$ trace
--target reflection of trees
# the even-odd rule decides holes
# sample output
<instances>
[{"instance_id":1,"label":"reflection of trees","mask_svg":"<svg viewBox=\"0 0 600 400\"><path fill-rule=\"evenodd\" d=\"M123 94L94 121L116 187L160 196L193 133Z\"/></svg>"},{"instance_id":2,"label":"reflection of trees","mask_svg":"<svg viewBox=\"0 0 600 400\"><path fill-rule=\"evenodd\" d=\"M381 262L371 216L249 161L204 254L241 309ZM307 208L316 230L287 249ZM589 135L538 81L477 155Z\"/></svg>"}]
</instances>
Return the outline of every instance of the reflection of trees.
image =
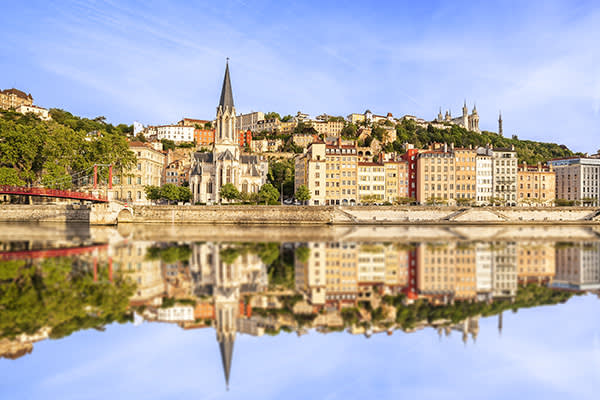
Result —
<instances>
[{"instance_id":1,"label":"reflection of trees","mask_svg":"<svg viewBox=\"0 0 600 400\"><path fill-rule=\"evenodd\" d=\"M430 304L427 300L420 300L406 307L391 297L387 298L389 302L396 306L397 310L396 317L396 323L405 329L413 328L416 322L425 321L429 323L438 320L445 320L457 323L474 316L492 316L509 309L516 310L520 308L526 308L563 303L573 296L574 292L557 291L547 287L530 284L519 288L515 300L496 300L490 303L486 302L476 302L458 301L453 304L438 306Z\"/></svg>"},{"instance_id":2,"label":"reflection of trees","mask_svg":"<svg viewBox=\"0 0 600 400\"><path fill-rule=\"evenodd\" d=\"M92 273L81 269L73 268L73 260L69 258L53 258L38 262L24 261L9 261L0 263L0 337L14 337L22 333L33 334L45 327L51 327L50 336L56 338L67 336L80 329L98 328L115 321L123 322L132 319L127 310L130 295L134 293L135 285L125 281L118 275L111 284L106 277L100 274L100 281L95 282Z\"/></svg>"},{"instance_id":3,"label":"reflection of trees","mask_svg":"<svg viewBox=\"0 0 600 400\"><path fill-rule=\"evenodd\" d=\"M178 261L188 261L192 253L191 249L189 245L169 245L165 247L157 245L151 247L147 249L146 258L149 260L160 260L166 263L174 263Z\"/></svg>"}]
</instances>

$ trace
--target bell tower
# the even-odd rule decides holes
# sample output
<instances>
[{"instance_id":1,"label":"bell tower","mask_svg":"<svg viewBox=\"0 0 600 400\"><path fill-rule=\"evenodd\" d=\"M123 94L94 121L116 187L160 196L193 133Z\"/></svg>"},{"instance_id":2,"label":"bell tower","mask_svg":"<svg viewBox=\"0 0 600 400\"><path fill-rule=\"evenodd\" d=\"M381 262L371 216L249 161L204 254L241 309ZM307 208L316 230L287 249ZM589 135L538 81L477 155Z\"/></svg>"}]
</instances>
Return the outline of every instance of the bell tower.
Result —
<instances>
[{"instance_id":1,"label":"bell tower","mask_svg":"<svg viewBox=\"0 0 600 400\"><path fill-rule=\"evenodd\" d=\"M229 149L236 158L239 154L239 145L236 127L236 114L233 99L229 68L227 59L225 74L219 104L217 108L216 119L216 126L214 146L213 148L218 154Z\"/></svg>"}]
</instances>

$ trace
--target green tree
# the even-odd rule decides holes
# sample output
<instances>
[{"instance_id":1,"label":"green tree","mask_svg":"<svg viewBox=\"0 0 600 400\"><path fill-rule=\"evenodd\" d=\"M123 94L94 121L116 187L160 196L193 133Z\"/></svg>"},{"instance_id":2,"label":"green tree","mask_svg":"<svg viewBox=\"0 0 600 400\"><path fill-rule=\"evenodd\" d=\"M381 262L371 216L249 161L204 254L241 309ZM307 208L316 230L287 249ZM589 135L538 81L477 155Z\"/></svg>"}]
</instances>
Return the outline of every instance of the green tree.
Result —
<instances>
[{"instance_id":1,"label":"green tree","mask_svg":"<svg viewBox=\"0 0 600 400\"><path fill-rule=\"evenodd\" d=\"M296 256L299 261L303 263L307 263L309 261L310 253L310 248L306 246L302 245L296 248Z\"/></svg>"},{"instance_id":2,"label":"green tree","mask_svg":"<svg viewBox=\"0 0 600 400\"><path fill-rule=\"evenodd\" d=\"M304 185L300 185L296 190L295 198L303 204L305 204L309 199L310 201L311 195L309 189Z\"/></svg>"},{"instance_id":3,"label":"green tree","mask_svg":"<svg viewBox=\"0 0 600 400\"><path fill-rule=\"evenodd\" d=\"M271 183L265 183L260 189L258 194L260 202L264 202L266 204L277 204L279 197L279 192Z\"/></svg>"},{"instance_id":4,"label":"green tree","mask_svg":"<svg viewBox=\"0 0 600 400\"><path fill-rule=\"evenodd\" d=\"M145 194L147 199L152 201L156 201L161 199L161 188L157 186L148 185L144 187Z\"/></svg>"},{"instance_id":5,"label":"green tree","mask_svg":"<svg viewBox=\"0 0 600 400\"><path fill-rule=\"evenodd\" d=\"M284 197L292 197L294 190L294 177L295 165L293 159L285 159L277 161L273 160L269 162L268 180L275 188L279 189L283 186L283 193Z\"/></svg>"},{"instance_id":6,"label":"green tree","mask_svg":"<svg viewBox=\"0 0 600 400\"><path fill-rule=\"evenodd\" d=\"M354 124L350 123L345 126L344 127L341 132L341 136L347 139L355 139L357 136L357 126Z\"/></svg>"},{"instance_id":7,"label":"green tree","mask_svg":"<svg viewBox=\"0 0 600 400\"><path fill-rule=\"evenodd\" d=\"M274 119L281 120L281 117L279 113L275 112L268 112L264 114L264 118L265 120L269 120Z\"/></svg>"},{"instance_id":8,"label":"green tree","mask_svg":"<svg viewBox=\"0 0 600 400\"><path fill-rule=\"evenodd\" d=\"M178 201L185 202L187 202L191 200L192 196L191 190L186 186L179 186L178 189Z\"/></svg>"},{"instance_id":9,"label":"green tree","mask_svg":"<svg viewBox=\"0 0 600 400\"><path fill-rule=\"evenodd\" d=\"M17 186L22 186L26 183L20 178L16 169L7 167L0 167L0 185Z\"/></svg>"},{"instance_id":10,"label":"green tree","mask_svg":"<svg viewBox=\"0 0 600 400\"><path fill-rule=\"evenodd\" d=\"M163 148L164 151L168 151L169 150L174 151L176 147L175 142L171 140L167 139L161 139L161 141Z\"/></svg>"},{"instance_id":11,"label":"green tree","mask_svg":"<svg viewBox=\"0 0 600 400\"><path fill-rule=\"evenodd\" d=\"M228 201L240 199L240 193L236 187L232 184L230 183L226 183L228 184L223 185L220 190L220 196Z\"/></svg>"},{"instance_id":12,"label":"green tree","mask_svg":"<svg viewBox=\"0 0 600 400\"><path fill-rule=\"evenodd\" d=\"M173 184L164 184L160 189L160 195L162 199L166 199L169 203L173 201L177 201L179 198L179 187Z\"/></svg>"}]
</instances>

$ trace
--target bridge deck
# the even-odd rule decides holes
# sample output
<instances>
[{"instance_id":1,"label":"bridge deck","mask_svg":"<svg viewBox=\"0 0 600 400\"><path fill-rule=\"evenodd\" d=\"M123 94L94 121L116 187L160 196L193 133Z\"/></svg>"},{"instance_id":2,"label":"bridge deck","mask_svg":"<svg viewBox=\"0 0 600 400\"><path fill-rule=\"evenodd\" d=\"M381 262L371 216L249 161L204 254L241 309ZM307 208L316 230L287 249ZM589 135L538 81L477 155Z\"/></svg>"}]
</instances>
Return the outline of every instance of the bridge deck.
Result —
<instances>
[{"instance_id":1,"label":"bridge deck","mask_svg":"<svg viewBox=\"0 0 600 400\"><path fill-rule=\"evenodd\" d=\"M96 202L109 202L106 196L94 196L93 194L73 191L42 188L32 188L12 186L0 186L0 194L15 195L22 195L44 197L63 198L67 199L82 200Z\"/></svg>"}]
</instances>

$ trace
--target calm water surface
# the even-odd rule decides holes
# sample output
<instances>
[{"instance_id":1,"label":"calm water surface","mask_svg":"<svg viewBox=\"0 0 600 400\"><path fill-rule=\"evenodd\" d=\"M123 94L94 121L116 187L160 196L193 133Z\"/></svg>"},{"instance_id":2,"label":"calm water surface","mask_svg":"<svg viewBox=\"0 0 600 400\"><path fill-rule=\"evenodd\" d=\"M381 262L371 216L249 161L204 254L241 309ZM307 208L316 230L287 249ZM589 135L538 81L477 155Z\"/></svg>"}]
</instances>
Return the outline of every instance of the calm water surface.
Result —
<instances>
[{"instance_id":1,"label":"calm water surface","mask_svg":"<svg viewBox=\"0 0 600 400\"><path fill-rule=\"evenodd\" d=\"M590 227L303 227L123 226L118 228L91 228L83 226L1 225L0 236L0 399L53 399L322 398L333 399L418 397L423 398L596 398L600 383L600 234Z\"/></svg>"}]
</instances>

